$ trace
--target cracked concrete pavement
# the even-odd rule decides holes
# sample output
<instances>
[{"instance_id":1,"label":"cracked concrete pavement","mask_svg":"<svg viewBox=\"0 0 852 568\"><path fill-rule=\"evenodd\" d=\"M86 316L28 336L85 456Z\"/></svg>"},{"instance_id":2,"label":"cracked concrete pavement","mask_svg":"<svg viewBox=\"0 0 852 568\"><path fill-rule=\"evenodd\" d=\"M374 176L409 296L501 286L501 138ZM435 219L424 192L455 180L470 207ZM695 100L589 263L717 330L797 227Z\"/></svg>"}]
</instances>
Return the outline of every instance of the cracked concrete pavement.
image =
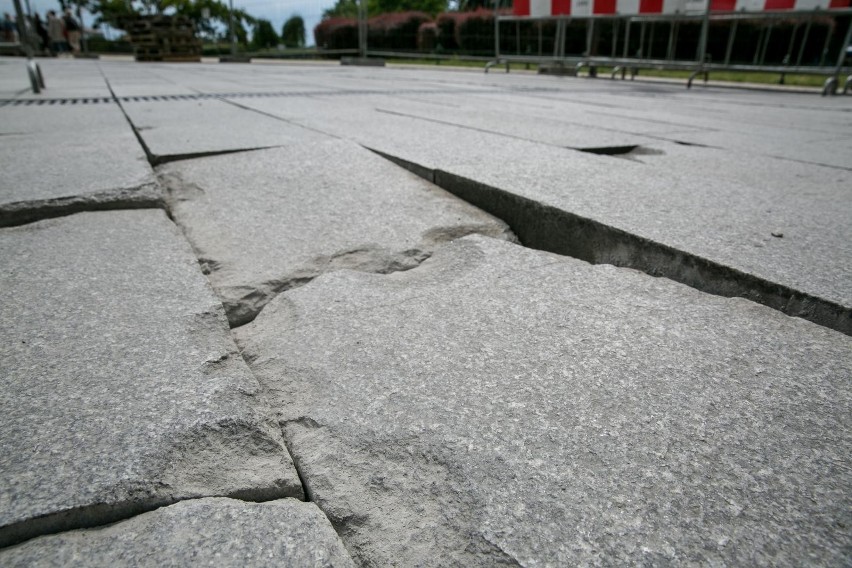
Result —
<instances>
[{"instance_id":1,"label":"cracked concrete pavement","mask_svg":"<svg viewBox=\"0 0 852 568\"><path fill-rule=\"evenodd\" d=\"M1 384L0 565L290 565L294 566L847 565L852 547L852 338L852 98L672 85L416 68L353 68L326 63L170 66L115 60L42 62L49 89L39 96L27 92L23 63L0 58L0 262Z\"/></svg>"}]
</instances>

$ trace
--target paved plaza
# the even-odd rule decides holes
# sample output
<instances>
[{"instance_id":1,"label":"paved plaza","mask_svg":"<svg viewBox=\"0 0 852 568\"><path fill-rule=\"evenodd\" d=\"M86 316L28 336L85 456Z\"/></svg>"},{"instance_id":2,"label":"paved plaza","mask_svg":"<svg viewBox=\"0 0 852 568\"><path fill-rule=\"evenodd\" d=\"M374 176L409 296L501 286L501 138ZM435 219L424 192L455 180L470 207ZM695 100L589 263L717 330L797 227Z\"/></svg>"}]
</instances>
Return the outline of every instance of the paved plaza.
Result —
<instances>
[{"instance_id":1,"label":"paved plaza","mask_svg":"<svg viewBox=\"0 0 852 568\"><path fill-rule=\"evenodd\" d=\"M146 64L116 59L42 61L47 90L32 95L22 59L0 59L0 437L0 566L185 566L848 566L852 560L852 98L770 89L736 89L658 81L615 81L425 67L348 67L335 62Z\"/></svg>"}]
</instances>

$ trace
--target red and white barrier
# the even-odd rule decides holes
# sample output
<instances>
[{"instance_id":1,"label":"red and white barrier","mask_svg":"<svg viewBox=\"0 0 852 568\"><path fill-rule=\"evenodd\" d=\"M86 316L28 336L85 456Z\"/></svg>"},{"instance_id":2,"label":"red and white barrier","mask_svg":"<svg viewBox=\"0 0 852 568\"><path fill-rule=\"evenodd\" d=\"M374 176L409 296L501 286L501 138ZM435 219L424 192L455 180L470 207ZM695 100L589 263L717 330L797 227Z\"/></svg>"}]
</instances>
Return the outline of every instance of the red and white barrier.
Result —
<instances>
[{"instance_id":1,"label":"red and white barrier","mask_svg":"<svg viewBox=\"0 0 852 568\"><path fill-rule=\"evenodd\" d=\"M705 12L708 0L514 0L513 15L540 18L559 16L585 17L615 15L633 16L638 15L657 15L700 14ZM736 12L741 13L754 13L788 11L804 11L846 9L852 8L852 0L710 0L711 12L716 13Z\"/></svg>"}]
</instances>

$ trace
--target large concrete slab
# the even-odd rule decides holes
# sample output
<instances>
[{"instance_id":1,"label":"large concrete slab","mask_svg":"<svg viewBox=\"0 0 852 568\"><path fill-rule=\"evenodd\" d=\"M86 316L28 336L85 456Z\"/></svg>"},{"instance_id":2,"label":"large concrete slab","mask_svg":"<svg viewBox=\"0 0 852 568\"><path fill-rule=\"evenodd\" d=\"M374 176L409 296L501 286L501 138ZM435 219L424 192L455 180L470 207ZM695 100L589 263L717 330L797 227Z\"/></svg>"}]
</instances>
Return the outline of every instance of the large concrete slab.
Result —
<instances>
[{"instance_id":1,"label":"large concrete slab","mask_svg":"<svg viewBox=\"0 0 852 568\"><path fill-rule=\"evenodd\" d=\"M363 565L485 566L672 565L844 565L852 542L851 337L746 301L707 295L668 280L610 266L597 266L473 235L447 245L416 269L384 276L338 270L274 299L254 322L235 331L254 373L272 391L309 495L332 520L357 562Z\"/></svg>"},{"instance_id":2,"label":"large concrete slab","mask_svg":"<svg viewBox=\"0 0 852 568\"><path fill-rule=\"evenodd\" d=\"M0 131L4 150L0 158L3 174L0 178L0 226L23 223L37 219L87 209L127 207L152 207L161 202L162 197L144 152L118 106L112 103L14 106L3 109L4 118Z\"/></svg>"},{"instance_id":3,"label":"large concrete slab","mask_svg":"<svg viewBox=\"0 0 852 568\"><path fill-rule=\"evenodd\" d=\"M194 247L226 309L233 326L250 321L268 300L280 291L302 283L326 271L345 267L383 273L412 268L430 255L438 244L474 232L513 239L505 224L459 200L440 189L350 141L332 141L168 164L160 169L162 181L169 189L171 211Z\"/></svg>"},{"instance_id":4,"label":"large concrete slab","mask_svg":"<svg viewBox=\"0 0 852 568\"><path fill-rule=\"evenodd\" d=\"M778 160L740 157L726 150L670 146L655 147L674 156L655 164L655 156L639 157L645 164L606 156L594 156L518 143L506 143L494 152L493 167L485 168L473 161L445 160L447 173L548 206L574 214L761 279L826 301L848 311L852 306L852 273L849 268L852 257L852 228L846 220L852 216L852 176L847 172L799 164L785 164L779 172ZM601 260L620 263L604 254Z\"/></svg>"},{"instance_id":5,"label":"large concrete slab","mask_svg":"<svg viewBox=\"0 0 852 568\"><path fill-rule=\"evenodd\" d=\"M288 566L325 568L355 566L327 519L314 504L288 499L259 504L223 498L205 498L177 503L104 528L81 530L37 538L15 547L0 550L0 563L7 567L56 566L80 565L109 568L117 566L231 566L235 567Z\"/></svg>"},{"instance_id":6,"label":"large concrete slab","mask_svg":"<svg viewBox=\"0 0 852 568\"><path fill-rule=\"evenodd\" d=\"M308 143L328 138L311 130L216 99L143 102L129 101L121 103L155 160L165 160L214 153L270 147L296 143Z\"/></svg>"},{"instance_id":7,"label":"large concrete slab","mask_svg":"<svg viewBox=\"0 0 852 568\"><path fill-rule=\"evenodd\" d=\"M302 495L302 489L277 425L269 422L262 391L231 341L221 305L211 291L182 235L161 210L86 213L0 231L0 289L5 294L0 310L0 355L4 371L0 377L0 437L4 450L0 459L0 546L52 532L107 523L181 499L208 496L233 496L255 500Z\"/></svg>"},{"instance_id":8,"label":"large concrete slab","mask_svg":"<svg viewBox=\"0 0 852 568\"><path fill-rule=\"evenodd\" d=\"M414 165L417 171L465 199L506 220L526 244L594 261L625 265L676 278L709 291L729 295L746 295L788 312L813 317L815 304L827 307L813 320L849 331L852 306L852 230L846 219L852 217L850 172L772 158L744 155L724 150L660 142L648 144L626 157L594 155L466 128L425 122L419 130L428 139L441 136L442 144L422 144L388 125L385 137L365 130L357 138L368 146ZM641 240L637 250L628 254L621 241L608 248L600 238L586 242L574 234L577 217ZM693 263L712 262L723 275L716 284L706 275L695 276L689 272ZM674 264L642 258L653 247L673 251ZM549 222L542 212L549 208L576 219ZM799 308L795 297L806 297L807 307ZM775 298L773 291L780 286L787 291ZM693 260L675 258L682 252ZM469 181L477 191L463 187Z\"/></svg>"},{"instance_id":9,"label":"large concrete slab","mask_svg":"<svg viewBox=\"0 0 852 568\"><path fill-rule=\"evenodd\" d=\"M110 97L109 89L97 61L87 60L37 58L36 61L42 72L46 88L37 94L32 92L26 68L26 58L3 58L0 62L3 78L0 82L0 99L12 99L35 100L77 98Z\"/></svg>"}]
</instances>

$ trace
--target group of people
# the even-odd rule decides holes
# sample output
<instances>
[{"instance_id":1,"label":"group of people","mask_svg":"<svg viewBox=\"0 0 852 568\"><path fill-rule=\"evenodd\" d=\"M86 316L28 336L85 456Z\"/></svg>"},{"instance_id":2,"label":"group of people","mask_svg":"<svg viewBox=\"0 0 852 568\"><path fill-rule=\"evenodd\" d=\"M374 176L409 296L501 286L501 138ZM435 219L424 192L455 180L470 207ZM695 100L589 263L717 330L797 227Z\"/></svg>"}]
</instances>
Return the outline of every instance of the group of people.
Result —
<instances>
[{"instance_id":1,"label":"group of people","mask_svg":"<svg viewBox=\"0 0 852 568\"><path fill-rule=\"evenodd\" d=\"M38 44L39 51L56 55L66 53L76 54L80 52L80 46L82 31L82 26L73 15L71 9L66 9L61 18L53 9L47 12L46 21L41 19L38 13L32 15L30 28L34 33L34 39ZM2 42L14 42L21 37L19 28L8 14L4 14L2 33Z\"/></svg>"}]
</instances>

